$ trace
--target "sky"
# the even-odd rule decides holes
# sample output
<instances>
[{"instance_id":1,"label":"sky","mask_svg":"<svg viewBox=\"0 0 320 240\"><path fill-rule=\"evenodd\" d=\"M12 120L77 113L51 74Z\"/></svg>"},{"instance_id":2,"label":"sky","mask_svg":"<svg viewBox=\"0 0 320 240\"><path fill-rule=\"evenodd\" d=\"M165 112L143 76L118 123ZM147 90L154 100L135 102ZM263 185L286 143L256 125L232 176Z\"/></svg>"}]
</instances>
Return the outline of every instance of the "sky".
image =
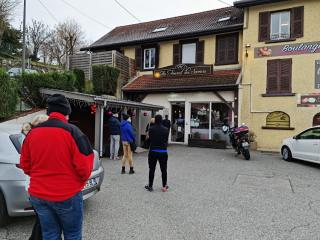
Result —
<instances>
[{"instance_id":1,"label":"sky","mask_svg":"<svg viewBox=\"0 0 320 240\"><path fill-rule=\"evenodd\" d=\"M118 26L138 23L138 21L119 6L116 2L117 1L130 11L136 17L143 22L193 13L220 8L229 6L223 2L228 3L232 6L233 0L222 0L222 2L218 0L130 0L26 0L27 4L27 24L31 23L32 18L41 21L52 27L58 23L68 19L75 19L82 27L85 33L86 39L90 44L97 40L115 27ZM20 0L21 4L16 8L13 20L13 25L18 28L22 25L23 13L23 0Z\"/></svg>"}]
</instances>

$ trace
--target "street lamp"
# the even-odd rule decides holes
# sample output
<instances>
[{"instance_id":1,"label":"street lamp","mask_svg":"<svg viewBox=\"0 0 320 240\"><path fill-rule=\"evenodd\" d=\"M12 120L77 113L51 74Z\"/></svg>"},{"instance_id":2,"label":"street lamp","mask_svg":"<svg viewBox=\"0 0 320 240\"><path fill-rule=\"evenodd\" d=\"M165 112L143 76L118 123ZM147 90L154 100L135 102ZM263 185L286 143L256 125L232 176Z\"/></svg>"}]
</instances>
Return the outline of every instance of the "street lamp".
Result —
<instances>
[{"instance_id":1,"label":"street lamp","mask_svg":"<svg viewBox=\"0 0 320 240\"><path fill-rule=\"evenodd\" d=\"M23 43L22 60L22 72L23 74L25 70L25 66L26 50L26 0L24 0L23 15Z\"/></svg>"}]
</instances>

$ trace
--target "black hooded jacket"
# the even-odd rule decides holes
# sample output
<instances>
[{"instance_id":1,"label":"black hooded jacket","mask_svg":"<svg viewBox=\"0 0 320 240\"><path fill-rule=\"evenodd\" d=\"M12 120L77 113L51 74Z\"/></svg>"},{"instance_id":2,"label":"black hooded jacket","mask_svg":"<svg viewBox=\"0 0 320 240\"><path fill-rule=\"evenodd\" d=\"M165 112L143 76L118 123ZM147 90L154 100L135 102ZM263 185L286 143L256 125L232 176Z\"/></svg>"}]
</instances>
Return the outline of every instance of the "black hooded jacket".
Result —
<instances>
[{"instance_id":1,"label":"black hooded jacket","mask_svg":"<svg viewBox=\"0 0 320 240\"><path fill-rule=\"evenodd\" d=\"M150 127L149 132L150 146L150 150L166 150L168 145L169 129L164 126L160 123L157 123Z\"/></svg>"}]
</instances>

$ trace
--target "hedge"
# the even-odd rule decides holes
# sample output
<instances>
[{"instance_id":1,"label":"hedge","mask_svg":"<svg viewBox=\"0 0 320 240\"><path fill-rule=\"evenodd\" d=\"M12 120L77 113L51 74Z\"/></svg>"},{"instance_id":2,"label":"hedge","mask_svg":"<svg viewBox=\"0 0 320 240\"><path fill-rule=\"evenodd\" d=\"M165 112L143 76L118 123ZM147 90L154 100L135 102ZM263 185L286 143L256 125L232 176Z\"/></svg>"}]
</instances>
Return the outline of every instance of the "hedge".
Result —
<instances>
[{"instance_id":1,"label":"hedge","mask_svg":"<svg viewBox=\"0 0 320 240\"><path fill-rule=\"evenodd\" d=\"M15 81L11 79L10 78L1 68L0 70L0 119L4 119L9 117L13 115L15 113L16 107L18 100L18 94L17 85Z\"/></svg>"},{"instance_id":2,"label":"hedge","mask_svg":"<svg viewBox=\"0 0 320 240\"><path fill-rule=\"evenodd\" d=\"M116 94L117 86L117 81L120 74L120 71L116 68L106 65L94 65L92 66L93 82L93 89L95 94L99 95L106 94L110 95L114 95Z\"/></svg>"},{"instance_id":3,"label":"hedge","mask_svg":"<svg viewBox=\"0 0 320 240\"><path fill-rule=\"evenodd\" d=\"M30 74L26 73L18 77L19 84L22 91L28 90L29 95L34 103L38 106L43 106L43 102L42 98L40 94L40 88L50 88L63 90L70 91L74 91L75 77L74 73L68 72L59 73L57 72L48 72L50 73Z\"/></svg>"},{"instance_id":4,"label":"hedge","mask_svg":"<svg viewBox=\"0 0 320 240\"><path fill-rule=\"evenodd\" d=\"M85 88L85 74L83 70L79 69L73 69L73 73L75 76L75 88L80 92L84 92Z\"/></svg>"}]
</instances>

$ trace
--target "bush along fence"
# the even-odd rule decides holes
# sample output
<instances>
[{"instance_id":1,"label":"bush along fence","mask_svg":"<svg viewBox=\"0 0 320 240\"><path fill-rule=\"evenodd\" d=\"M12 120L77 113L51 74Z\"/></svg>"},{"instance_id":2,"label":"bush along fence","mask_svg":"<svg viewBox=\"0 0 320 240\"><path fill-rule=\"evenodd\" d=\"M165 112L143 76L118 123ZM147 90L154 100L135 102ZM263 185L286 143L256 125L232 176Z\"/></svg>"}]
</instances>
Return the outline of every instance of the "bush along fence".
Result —
<instances>
[{"instance_id":1,"label":"bush along fence","mask_svg":"<svg viewBox=\"0 0 320 240\"><path fill-rule=\"evenodd\" d=\"M75 88L80 92L84 92L85 90L85 74L83 70L79 69L73 69L73 71L72 71L75 76Z\"/></svg>"},{"instance_id":2,"label":"bush along fence","mask_svg":"<svg viewBox=\"0 0 320 240\"><path fill-rule=\"evenodd\" d=\"M8 118L14 114L18 100L18 90L16 82L9 77L4 71L0 69L0 119L4 119Z\"/></svg>"},{"instance_id":3,"label":"bush along fence","mask_svg":"<svg viewBox=\"0 0 320 240\"><path fill-rule=\"evenodd\" d=\"M20 91L23 96L29 96L23 100L32 105L44 106L44 103L40 94L40 88L50 88L69 91L75 91L75 83L76 79L75 75L71 72L65 72L61 73L55 72L50 73L30 74L24 74L18 77L17 78L19 83L19 87Z\"/></svg>"},{"instance_id":4,"label":"bush along fence","mask_svg":"<svg viewBox=\"0 0 320 240\"><path fill-rule=\"evenodd\" d=\"M117 90L117 81L119 77L121 71L116 68L106 65L93 65L92 67L92 71L93 89L95 94L100 95L106 94L109 95L115 95Z\"/></svg>"}]
</instances>

